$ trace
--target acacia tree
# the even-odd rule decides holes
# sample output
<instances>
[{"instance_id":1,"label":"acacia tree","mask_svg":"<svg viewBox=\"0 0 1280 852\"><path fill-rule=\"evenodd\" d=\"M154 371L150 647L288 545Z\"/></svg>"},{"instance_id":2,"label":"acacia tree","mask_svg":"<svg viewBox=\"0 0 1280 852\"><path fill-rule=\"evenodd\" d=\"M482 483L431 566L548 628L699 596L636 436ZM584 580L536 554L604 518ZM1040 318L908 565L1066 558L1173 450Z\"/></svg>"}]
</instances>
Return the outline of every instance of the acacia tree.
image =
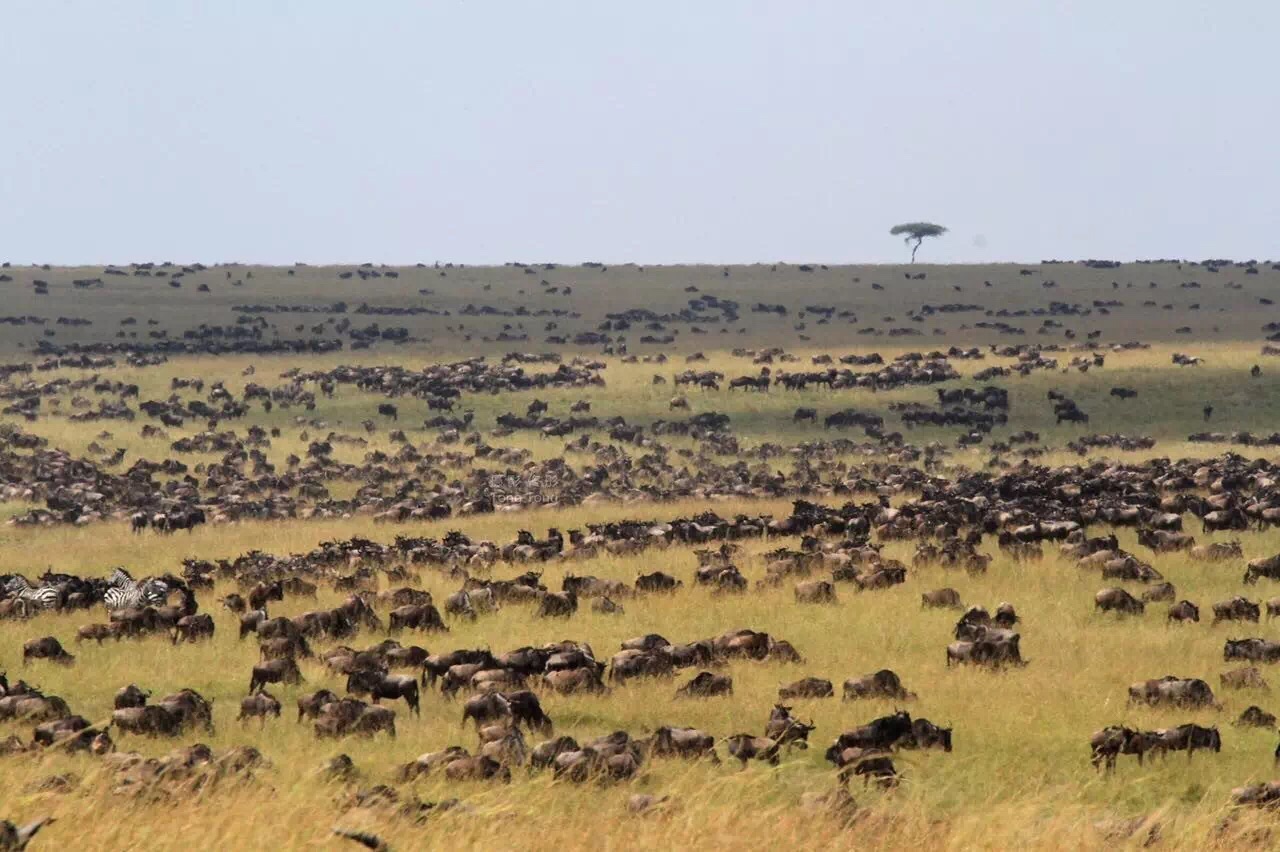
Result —
<instances>
[{"instance_id":1,"label":"acacia tree","mask_svg":"<svg viewBox=\"0 0 1280 852\"><path fill-rule=\"evenodd\" d=\"M927 222L912 222L897 225L891 228L890 234L896 236L905 234L904 243L913 244L911 254L911 262L914 263L916 252L926 237L938 237L946 233L948 229L943 226Z\"/></svg>"}]
</instances>

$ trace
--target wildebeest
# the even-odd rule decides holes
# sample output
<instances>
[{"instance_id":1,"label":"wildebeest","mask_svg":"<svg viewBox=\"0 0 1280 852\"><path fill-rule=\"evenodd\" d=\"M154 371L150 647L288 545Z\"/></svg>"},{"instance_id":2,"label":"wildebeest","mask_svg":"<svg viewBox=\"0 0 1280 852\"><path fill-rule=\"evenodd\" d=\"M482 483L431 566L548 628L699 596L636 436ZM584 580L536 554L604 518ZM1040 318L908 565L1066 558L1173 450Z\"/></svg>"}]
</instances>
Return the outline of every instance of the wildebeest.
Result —
<instances>
[{"instance_id":1,"label":"wildebeest","mask_svg":"<svg viewBox=\"0 0 1280 852\"><path fill-rule=\"evenodd\" d=\"M530 771L549 768L554 765L556 759L559 755L580 750L578 742L572 736L560 736L551 740L545 741L537 746L530 752L529 759Z\"/></svg>"},{"instance_id":2,"label":"wildebeest","mask_svg":"<svg viewBox=\"0 0 1280 852\"><path fill-rule=\"evenodd\" d=\"M1194 724L1183 724L1174 728L1154 730L1155 740L1153 751L1159 751L1163 757L1169 751L1186 750L1189 760L1197 749L1207 749L1217 752L1221 752L1221 738L1217 727L1207 728Z\"/></svg>"},{"instance_id":3,"label":"wildebeest","mask_svg":"<svg viewBox=\"0 0 1280 852\"><path fill-rule=\"evenodd\" d=\"M269 583L261 582L255 585L248 594L248 608L252 610L265 610L268 601L283 601L284 596L282 583L278 580Z\"/></svg>"},{"instance_id":4,"label":"wildebeest","mask_svg":"<svg viewBox=\"0 0 1280 852\"><path fill-rule=\"evenodd\" d=\"M1104 612L1114 611L1123 614L1143 614L1146 605L1122 588L1113 587L1101 590L1095 596L1095 608Z\"/></svg>"},{"instance_id":5,"label":"wildebeest","mask_svg":"<svg viewBox=\"0 0 1280 852\"><path fill-rule=\"evenodd\" d=\"M296 684L304 680L295 660L291 658L281 658L268 661L253 667L249 684L248 691L252 693L264 687L268 683Z\"/></svg>"},{"instance_id":6,"label":"wildebeest","mask_svg":"<svg viewBox=\"0 0 1280 852\"><path fill-rule=\"evenodd\" d=\"M805 677L779 688L777 696L781 699L810 698L826 698L834 696L834 686L830 680L814 677Z\"/></svg>"},{"instance_id":7,"label":"wildebeest","mask_svg":"<svg viewBox=\"0 0 1280 852\"><path fill-rule=\"evenodd\" d=\"M567 618L577 611L578 605L577 595L572 590L560 593L545 592L540 595L537 613L538 617L558 617Z\"/></svg>"},{"instance_id":8,"label":"wildebeest","mask_svg":"<svg viewBox=\"0 0 1280 852\"><path fill-rule=\"evenodd\" d=\"M1019 634L1013 634L998 636L989 633L976 640L964 640L947 645L946 663L949 668L952 664L973 664L999 667L1006 664L1025 665L1020 653Z\"/></svg>"},{"instance_id":9,"label":"wildebeest","mask_svg":"<svg viewBox=\"0 0 1280 852\"><path fill-rule=\"evenodd\" d=\"M116 729L130 733L148 736L178 736L182 729L182 719L162 705L145 705L140 707L128 707L114 710L110 722Z\"/></svg>"},{"instance_id":10,"label":"wildebeest","mask_svg":"<svg viewBox=\"0 0 1280 852\"><path fill-rule=\"evenodd\" d=\"M134 684L130 684L117 691L113 699L113 709L119 709L144 706L151 695L150 691L144 690Z\"/></svg>"},{"instance_id":11,"label":"wildebeest","mask_svg":"<svg viewBox=\"0 0 1280 852\"><path fill-rule=\"evenodd\" d=\"M900 739L898 745L905 748L917 748L926 749L941 748L944 752L951 753L953 746L953 728L943 728L924 718L917 718L912 721L911 736Z\"/></svg>"},{"instance_id":12,"label":"wildebeest","mask_svg":"<svg viewBox=\"0 0 1280 852\"><path fill-rule=\"evenodd\" d=\"M1182 622L1189 621L1198 623L1200 619L1199 607L1187 600L1182 600L1170 607L1167 614L1167 622Z\"/></svg>"},{"instance_id":13,"label":"wildebeest","mask_svg":"<svg viewBox=\"0 0 1280 852\"><path fill-rule=\"evenodd\" d=\"M878 698L901 700L913 700L917 696L904 688L898 675L891 670L883 669L871 674L846 680L843 685L843 700Z\"/></svg>"},{"instance_id":14,"label":"wildebeest","mask_svg":"<svg viewBox=\"0 0 1280 852\"><path fill-rule=\"evenodd\" d=\"M23 644L23 664L26 665L31 659L43 659L64 665L69 665L75 663L75 657L66 651L55 637L48 636L29 641Z\"/></svg>"},{"instance_id":15,"label":"wildebeest","mask_svg":"<svg viewBox=\"0 0 1280 852\"><path fill-rule=\"evenodd\" d=\"M609 681L615 683L638 677L670 676L673 672L672 660L661 651L650 652L633 649L619 651L611 658L609 668Z\"/></svg>"},{"instance_id":16,"label":"wildebeest","mask_svg":"<svg viewBox=\"0 0 1280 852\"><path fill-rule=\"evenodd\" d=\"M740 761L741 767L745 768L749 760L761 760L773 765L777 765L779 761L779 743L767 737L760 737L744 733L728 736L725 740L729 754Z\"/></svg>"},{"instance_id":17,"label":"wildebeest","mask_svg":"<svg viewBox=\"0 0 1280 852\"><path fill-rule=\"evenodd\" d=\"M1280 553L1271 557L1259 558L1251 560L1247 563L1243 581L1247 585L1254 584L1261 578L1280 580Z\"/></svg>"},{"instance_id":18,"label":"wildebeest","mask_svg":"<svg viewBox=\"0 0 1280 852\"><path fill-rule=\"evenodd\" d=\"M812 722L805 724L792 715L790 706L776 704L771 711L770 716L766 724L765 736L789 748L808 748L807 740L809 733L816 729Z\"/></svg>"},{"instance_id":19,"label":"wildebeest","mask_svg":"<svg viewBox=\"0 0 1280 852\"><path fill-rule=\"evenodd\" d=\"M1259 605L1241 596L1237 596L1227 600L1214 603L1212 607L1214 613L1213 626L1222 621L1243 621L1258 622L1261 610Z\"/></svg>"},{"instance_id":20,"label":"wildebeest","mask_svg":"<svg viewBox=\"0 0 1280 852\"><path fill-rule=\"evenodd\" d=\"M1252 727L1275 728L1277 723L1277 717L1273 714L1265 711L1256 705L1251 705L1243 711L1234 724L1243 727Z\"/></svg>"},{"instance_id":21,"label":"wildebeest","mask_svg":"<svg viewBox=\"0 0 1280 852\"><path fill-rule=\"evenodd\" d=\"M905 711L898 711L893 714L877 718L863 726L842 733L828 750L828 760L835 762L835 756L848 747L890 749L904 739L912 735L912 720L910 714Z\"/></svg>"},{"instance_id":22,"label":"wildebeest","mask_svg":"<svg viewBox=\"0 0 1280 852\"><path fill-rule=\"evenodd\" d=\"M882 785L891 786L897 782L898 775L890 753L886 750L870 748L850 747L838 751L828 750L826 758L840 770L839 776L843 782L854 776L863 776L865 786L873 779Z\"/></svg>"},{"instance_id":23,"label":"wildebeest","mask_svg":"<svg viewBox=\"0 0 1280 852\"><path fill-rule=\"evenodd\" d=\"M388 624L390 631L394 633L403 630L415 630L448 632L449 628L445 624L441 615L434 605L408 605L396 608L390 613Z\"/></svg>"},{"instance_id":24,"label":"wildebeest","mask_svg":"<svg viewBox=\"0 0 1280 852\"><path fill-rule=\"evenodd\" d=\"M1141 766L1145 753L1151 749L1154 744L1154 736L1127 727L1117 726L1110 726L1094 733L1090 738L1091 762L1095 768L1111 770L1115 768L1116 760L1119 755L1136 755Z\"/></svg>"},{"instance_id":25,"label":"wildebeest","mask_svg":"<svg viewBox=\"0 0 1280 852\"><path fill-rule=\"evenodd\" d=\"M236 720L242 722L251 717L258 717L264 726L268 716L280 717L281 711L281 703L264 690L241 699L240 712Z\"/></svg>"},{"instance_id":26,"label":"wildebeest","mask_svg":"<svg viewBox=\"0 0 1280 852\"><path fill-rule=\"evenodd\" d=\"M339 702L339 696L326 688L318 691L297 697L297 707L298 711L297 722L301 722L305 718L316 718L326 704Z\"/></svg>"},{"instance_id":27,"label":"wildebeest","mask_svg":"<svg viewBox=\"0 0 1280 852\"><path fill-rule=\"evenodd\" d=\"M656 571L649 574L637 576L634 586L637 591L650 592L671 592L683 585L682 581L660 571Z\"/></svg>"},{"instance_id":28,"label":"wildebeest","mask_svg":"<svg viewBox=\"0 0 1280 852\"><path fill-rule=\"evenodd\" d=\"M467 781L495 779L504 782L510 782L511 778L510 768L496 760L483 754L455 759L445 764L444 771L445 777L452 781Z\"/></svg>"},{"instance_id":29,"label":"wildebeest","mask_svg":"<svg viewBox=\"0 0 1280 852\"><path fill-rule=\"evenodd\" d=\"M180 641L195 642L201 639L211 639L215 632L215 624L212 616L206 613L198 613L198 614L182 616L176 623L173 630L172 639L174 645Z\"/></svg>"},{"instance_id":30,"label":"wildebeest","mask_svg":"<svg viewBox=\"0 0 1280 852\"><path fill-rule=\"evenodd\" d=\"M1152 679L1135 683L1129 687L1129 703L1141 703L1151 705L1166 704L1181 707L1197 707L1214 706L1215 700L1211 689L1205 681L1193 678L1187 679L1168 675L1158 679Z\"/></svg>"},{"instance_id":31,"label":"wildebeest","mask_svg":"<svg viewBox=\"0 0 1280 852\"><path fill-rule=\"evenodd\" d=\"M659 757L705 758L718 763L719 759L714 750L715 738L695 728L663 726L657 729L648 741L650 753Z\"/></svg>"},{"instance_id":32,"label":"wildebeest","mask_svg":"<svg viewBox=\"0 0 1280 852\"><path fill-rule=\"evenodd\" d=\"M1225 689L1256 689L1265 690L1270 688L1257 667L1250 666L1235 669L1220 674L1220 684Z\"/></svg>"},{"instance_id":33,"label":"wildebeest","mask_svg":"<svg viewBox=\"0 0 1280 852\"><path fill-rule=\"evenodd\" d=\"M959 593L954 589L948 587L921 594L923 608L962 608L961 598Z\"/></svg>"},{"instance_id":34,"label":"wildebeest","mask_svg":"<svg viewBox=\"0 0 1280 852\"><path fill-rule=\"evenodd\" d=\"M1224 645L1223 656L1224 661L1241 660L1256 662L1275 662L1280 661L1280 642L1258 638L1248 638L1246 639L1227 639Z\"/></svg>"},{"instance_id":35,"label":"wildebeest","mask_svg":"<svg viewBox=\"0 0 1280 852\"><path fill-rule=\"evenodd\" d=\"M1206 545L1197 545L1189 551L1191 558L1201 561L1217 562L1226 560L1243 558L1243 549L1238 541L1230 542L1212 542Z\"/></svg>"},{"instance_id":36,"label":"wildebeest","mask_svg":"<svg viewBox=\"0 0 1280 852\"><path fill-rule=\"evenodd\" d=\"M607 688L598 671L594 668L583 668L552 670L542 676L543 684L554 691L563 694L570 694L578 692L607 692Z\"/></svg>"},{"instance_id":37,"label":"wildebeest","mask_svg":"<svg viewBox=\"0 0 1280 852\"><path fill-rule=\"evenodd\" d=\"M676 690L676 697L708 697L733 695L733 682L731 677L726 675L719 675L706 671L702 671L696 675L687 683Z\"/></svg>"},{"instance_id":38,"label":"wildebeest","mask_svg":"<svg viewBox=\"0 0 1280 852\"><path fill-rule=\"evenodd\" d=\"M794 588L794 595L797 603L820 603L833 604L837 602L835 587L832 582L824 580L812 580L796 584Z\"/></svg>"},{"instance_id":39,"label":"wildebeest","mask_svg":"<svg viewBox=\"0 0 1280 852\"><path fill-rule=\"evenodd\" d=\"M403 698L414 715L420 715L418 680L412 676L384 674L376 671L365 670L352 672L348 677L346 688L348 693L359 695L369 695L375 705L383 698L395 699Z\"/></svg>"}]
</instances>

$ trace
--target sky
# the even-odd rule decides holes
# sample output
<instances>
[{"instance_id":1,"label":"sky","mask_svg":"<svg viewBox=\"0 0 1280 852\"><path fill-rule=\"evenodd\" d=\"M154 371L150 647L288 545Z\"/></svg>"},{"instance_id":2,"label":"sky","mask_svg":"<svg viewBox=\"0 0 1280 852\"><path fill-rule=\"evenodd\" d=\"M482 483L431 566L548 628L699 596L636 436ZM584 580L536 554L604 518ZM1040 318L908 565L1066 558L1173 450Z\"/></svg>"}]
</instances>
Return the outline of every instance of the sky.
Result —
<instances>
[{"instance_id":1,"label":"sky","mask_svg":"<svg viewBox=\"0 0 1280 852\"><path fill-rule=\"evenodd\" d=\"M9 0L0 7L0 260L70 264L142 261L291 263L386 262L902 262L909 250L887 230L901 221L929 220L951 228L919 251L921 262L1274 257L1280 214L1280 61L1273 42L1280 27L1280 2L917 0L913 2L555 2L377 2Z\"/></svg>"}]
</instances>

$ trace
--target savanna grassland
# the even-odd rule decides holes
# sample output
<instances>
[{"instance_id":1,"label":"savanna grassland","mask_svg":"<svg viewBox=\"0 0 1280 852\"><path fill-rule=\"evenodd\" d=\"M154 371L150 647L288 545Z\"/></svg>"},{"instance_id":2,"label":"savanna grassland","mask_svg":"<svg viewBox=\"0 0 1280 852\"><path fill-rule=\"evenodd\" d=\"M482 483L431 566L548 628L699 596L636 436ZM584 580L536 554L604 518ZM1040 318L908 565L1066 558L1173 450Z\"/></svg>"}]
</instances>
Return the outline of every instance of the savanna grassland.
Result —
<instances>
[{"instance_id":1,"label":"savanna grassland","mask_svg":"<svg viewBox=\"0 0 1280 852\"><path fill-rule=\"evenodd\" d=\"M101 758L52 748L0 757L1 818L56 817L34 843L81 849L342 848L333 826L374 832L393 848L494 848L1099 848L1143 841L1154 825L1165 848L1230 848L1277 843L1271 815L1231 809L1231 788L1274 778L1275 730L1231 725L1247 706L1280 707L1270 690L1219 690L1225 638L1280 636L1273 623L1211 625L1211 604L1241 594L1258 601L1274 594L1274 582L1243 586L1245 561L1280 553L1280 532L1271 526L1213 533L1188 512L1184 528L1201 543L1239 541L1244 557L1212 563L1141 547L1131 526L1115 530L1121 546L1149 563L1203 612L1200 623L1167 625L1164 602L1130 618L1094 611L1094 593L1116 584L1139 596L1144 585L1103 579L1045 541L1042 561L1015 562L989 535L977 548L993 558L984 574L913 563L916 540L870 540L909 567L905 584L865 592L839 582L834 605L797 604L791 581L764 587L766 551L800 545L797 536L745 539L734 562L751 583L743 594L719 594L694 584L695 548L684 544L535 565L553 592L568 572L633 583L638 575L661 570L684 581L675 594L620 597L625 613L604 615L584 603L570 619L536 618L534 605L511 604L473 621L447 618L449 633L398 635L433 652L486 646L495 652L571 639L589 644L603 662L628 638L652 632L683 643L746 626L792 642L803 664L732 660L716 671L733 676L732 697L675 700L675 690L699 669L617 683L607 695L540 695L557 731L584 741L621 729L639 737L663 725L693 726L717 737L762 732L780 685L810 674L836 683L836 698L791 701L797 716L816 725L809 750L784 751L779 765L696 762L654 758L629 783L572 783L514 766L511 784L449 781L439 772L401 783L395 769L425 752L477 744L473 727L459 727L462 703L425 688L420 719L395 702L398 735L321 740L293 718L296 696L325 686L341 695L346 681L316 660L300 660L304 684L268 687L285 707L281 719L235 721L259 647L218 600L239 588L227 579L197 596L218 627L212 641L173 645L167 635L76 645L78 626L108 619L103 607L0 621L0 668L38 685L96 724L110 720L114 691L131 682L162 695L188 686L214 701L216 728L166 740L113 732L117 751L161 757L180 745L256 746L270 763L247 778L186 795L125 794ZM331 459L354 466L404 447L469 455L476 442L513 452L516 465L472 457L414 488L561 458L579 473L606 458L535 430L495 431L497 417L542 399L557 418L584 399L595 416L647 427L647 445L610 440L606 425L587 432L635 461L663 445L672 466L696 473L735 467L789 481L812 443L842 436L867 445L822 456L827 481L882 478L895 463L897 447L822 428L823 416L847 407L878 416L911 447L933 446L930 476L1155 459L1210 459L1227 452L1274 462L1278 448L1257 440L1280 428L1280 361L1264 354L1280 273L1272 264L1211 263L874 267L724 266L288 267L0 268L0 365L89 355L114 359L108 366L15 370L0 385L7 406L22 383L88 377L137 385L139 401L206 398L174 378L219 382L238 400L250 382L276 387L290 370L325 371L344 365L422 367L522 351L600 362L603 385L461 395L453 414L473 413L455 442L422 421L438 414L422 399L398 396L395 422L377 413L386 395L343 383L311 409L254 404L216 430L278 429L260 452L282 470L322 435L339 435ZM14 486L0 514L0 573L105 575L120 564L137 576L181 573L184 559L226 560L255 549L282 556L358 535L388 544L397 534L443 538L449 530L506 545L522 530L573 529L629 519L659 522L703 513L787 518L797 496L826 505L919 499L916 490L727 488L723 471L666 495L656 486L543 505L533 493L512 511L463 513L436 520L380 521L368 506L279 520L220 520L217 488L201 487L212 521L186 533L131 532L128 506L89 522L20 523L45 501ZM107 470L106 456L123 448L114 476L140 459L182 458L199 482L222 452L175 453L172 442L209 430L199 418L144 438L148 418L71 420L110 395L61 387L45 392L34 420L9 411L0 420ZM814 804L838 782L823 753L836 735L902 707L954 730L954 751L902 750L894 755L901 782L889 789L852 781L856 813ZM729 390L728 378L814 369L814 357L942 351L977 346L981 359L949 358L958 379L885 388ZM921 593L953 586L967 605L1015 604L1025 666L995 670L945 665L958 610L921 609ZM1090 766L1089 734L1110 724L1153 730L1190 721L1220 729L1222 752L1121 762L1111 775ZM937 404L937 389L993 385L1009 391L1008 420L966 447L961 427L904 428L897 403ZM1206 679L1220 708L1129 707L1128 684L1168 674ZM705 452L695 436L653 434L653 423L711 411L728 415L738 454ZM458 798L463 806L415 821L386 806L351 807L352 793L381 783L426 802ZM917 699L841 701L841 681L889 667ZM1057 365L975 382L973 373L1020 363L991 346L1043 346ZM73 666L21 661L24 641L54 635L77 657ZM460 587L457 576L423 565L410 583L440 602ZM272 616L339 605L348 595L323 584L317 598L272 602ZM1086 434L1153 438L1144 450L1068 448ZM341 751L351 756L361 776L348 784L326 780L318 768ZM689 368L724 373L718 391L673 386L673 376ZM659 813L631 816L626 801L637 792L670 797ZM1056 422L1050 390L1074 400L1089 422ZM354 503L363 481L327 480L330 499ZM531 566L499 562L475 575L508 578ZM388 635L366 629L344 643L364 649ZM30 740L31 723L7 720L0 733ZM1116 825L1141 816L1149 826L1117 836ZM619 328L617 315L636 308L652 312ZM125 363L128 353L165 356L148 365ZM793 421L799 407L816 408L818 423ZM558 363L528 363L529 375L556 371ZM1029 429L1035 441L992 449ZM1197 366L1175 366L1175 352L1203 359ZM1216 442L1188 440L1213 429Z\"/></svg>"}]
</instances>

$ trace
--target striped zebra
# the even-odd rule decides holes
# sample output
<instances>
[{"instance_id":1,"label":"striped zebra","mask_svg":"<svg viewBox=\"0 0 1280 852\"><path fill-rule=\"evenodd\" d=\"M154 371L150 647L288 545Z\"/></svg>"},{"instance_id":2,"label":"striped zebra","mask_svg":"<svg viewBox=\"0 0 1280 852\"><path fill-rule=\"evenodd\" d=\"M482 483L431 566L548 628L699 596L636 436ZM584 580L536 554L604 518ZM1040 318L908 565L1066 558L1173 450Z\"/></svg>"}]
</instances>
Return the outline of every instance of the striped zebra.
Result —
<instances>
[{"instance_id":1,"label":"striped zebra","mask_svg":"<svg viewBox=\"0 0 1280 852\"><path fill-rule=\"evenodd\" d=\"M168 585L161 580L147 580L141 583L133 583L123 586L113 586L107 589L102 598L107 609L112 611L124 609L163 605L169 594Z\"/></svg>"},{"instance_id":2,"label":"striped zebra","mask_svg":"<svg viewBox=\"0 0 1280 852\"><path fill-rule=\"evenodd\" d=\"M21 575L17 575L5 585L5 591L10 598L20 601L27 610L50 610L58 607L61 599L61 594L60 590L52 586L33 587L28 579Z\"/></svg>"},{"instance_id":3,"label":"striped zebra","mask_svg":"<svg viewBox=\"0 0 1280 852\"><path fill-rule=\"evenodd\" d=\"M117 588L136 585L136 581L128 571L121 566L117 566L106 580L107 585L113 587Z\"/></svg>"}]
</instances>

